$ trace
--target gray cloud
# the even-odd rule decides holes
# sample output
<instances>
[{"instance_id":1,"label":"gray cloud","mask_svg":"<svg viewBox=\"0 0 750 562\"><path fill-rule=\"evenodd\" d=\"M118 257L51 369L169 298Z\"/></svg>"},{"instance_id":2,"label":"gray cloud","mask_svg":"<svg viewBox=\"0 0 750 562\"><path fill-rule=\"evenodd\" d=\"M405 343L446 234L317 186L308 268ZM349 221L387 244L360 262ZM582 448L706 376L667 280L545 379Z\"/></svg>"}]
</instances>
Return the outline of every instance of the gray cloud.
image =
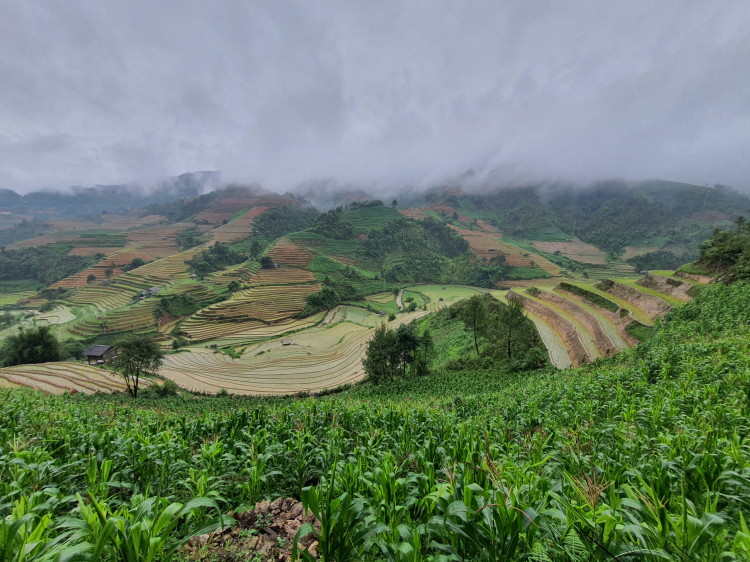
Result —
<instances>
[{"instance_id":1,"label":"gray cloud","mask_svg":"<svg viewBox=\"0 0 750 562\"><path fill-rule=\"evenodd\" d=\"M257 182L281 192L303 182L328 181L394 191L403 186L429 186L474 170L473 181L513 182L531 180L589 181L607 176L626 179L659 178L696 183L726 183L750 189L750 4L746 0L706 2L683 0L612 2L473 1L355 2L211 2L183 0L158 2L20 1L4 2L0 31L0 186L22 191L75 184L117 183L216 168L230 181Z\"/></svg>"}]
</instances>

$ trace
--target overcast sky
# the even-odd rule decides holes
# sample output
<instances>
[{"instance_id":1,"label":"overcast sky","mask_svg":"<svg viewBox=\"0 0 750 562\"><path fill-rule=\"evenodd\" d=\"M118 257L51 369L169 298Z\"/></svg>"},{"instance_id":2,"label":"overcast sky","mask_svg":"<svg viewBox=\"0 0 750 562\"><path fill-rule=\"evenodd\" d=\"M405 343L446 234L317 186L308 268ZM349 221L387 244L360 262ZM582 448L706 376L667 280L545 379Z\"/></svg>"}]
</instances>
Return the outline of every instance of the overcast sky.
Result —
<instances>
[{"instance_id":1,"label":"overcast sky","mask_svg":"<svg viewBox=\"0 0 750 562\"><path fill-rule=\"evenodd\" d=\"M404 185L429 186L473 170L480 181L490 176L495 184L539 180L589 181L600 178L660 178L702 184L726 183L742 189L750 188L750 1L534 1L524 0L391 2L383 1L151 1L1 0L0 5L0 186L23 192L39 188L144 180L196 170L221 170L227 179L259 183L279 191L304 181L321 180L394 190Z\"/></svg>"}]
</instances>

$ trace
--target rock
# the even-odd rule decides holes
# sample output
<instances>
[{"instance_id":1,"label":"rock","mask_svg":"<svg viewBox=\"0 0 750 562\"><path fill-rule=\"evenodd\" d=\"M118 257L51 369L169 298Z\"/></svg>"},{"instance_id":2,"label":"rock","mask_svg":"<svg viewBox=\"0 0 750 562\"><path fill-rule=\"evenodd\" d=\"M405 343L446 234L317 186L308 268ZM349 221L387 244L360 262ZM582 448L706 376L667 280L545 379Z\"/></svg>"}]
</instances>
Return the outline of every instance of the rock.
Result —
<instances>
[{"instance_id":1,"label":"rock","mask_svg":"<svg viewBox=\"0 0 750 562\"><path fill-rule=\"evenodd\" d=\"M308 548L308 552L314 557L317 558L318 556L317 550L318 542L316 541L311 544L312 545Z\"/></svg>"},{"instance_id":2,"label":"rock","mask_svg":"<svg viewBox=\"0 0 750 562\"><path fill-rule=\"evenodd\" d=\"M297 518L303 511L304 510L303 505L301 502L296 502L291 508L289 511L290 515L290 518Z\"/></svg>"},{"instance_id":3,"label":"rock","mask_svg":"<svg viewBox=\"0 0 750 562\"><path fill-rule=\"evenodd\" d=\"M281 507L284 501L284 499L283 498L279 498L272 503L271 503L269 508L272 513L277 514L281 511Z\"/></svg>"}]
</instances>

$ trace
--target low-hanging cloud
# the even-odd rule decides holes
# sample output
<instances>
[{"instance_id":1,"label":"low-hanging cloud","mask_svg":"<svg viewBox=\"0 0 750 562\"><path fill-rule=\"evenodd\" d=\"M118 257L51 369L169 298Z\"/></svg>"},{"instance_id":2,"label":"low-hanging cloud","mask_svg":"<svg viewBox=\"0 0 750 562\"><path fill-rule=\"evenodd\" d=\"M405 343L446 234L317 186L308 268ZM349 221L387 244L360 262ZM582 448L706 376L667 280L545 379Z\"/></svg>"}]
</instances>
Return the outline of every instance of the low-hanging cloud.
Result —
<instances>
[{"instance_id":1,"label":"low-hanging cloud","mask_svg":"<svg viewBox=\"0 0 750 562\"><path fill-rule=\"evenodd\" d=\"M679 0L612 2L473 1L369 2L210 2L185 0L156 2L24 1L5 2L0 25L0 186L22 192L43 187L127 182L199 170L221 170L227 181L256 182L280 192L306 182L333 182L394 192L403 186L432 186L471 170L476 181L489 177L498 182L659 178L696 183L726 183L742 189L750 187L750 4L746 0L705 2Z\"/></svg>"}]
</instances>

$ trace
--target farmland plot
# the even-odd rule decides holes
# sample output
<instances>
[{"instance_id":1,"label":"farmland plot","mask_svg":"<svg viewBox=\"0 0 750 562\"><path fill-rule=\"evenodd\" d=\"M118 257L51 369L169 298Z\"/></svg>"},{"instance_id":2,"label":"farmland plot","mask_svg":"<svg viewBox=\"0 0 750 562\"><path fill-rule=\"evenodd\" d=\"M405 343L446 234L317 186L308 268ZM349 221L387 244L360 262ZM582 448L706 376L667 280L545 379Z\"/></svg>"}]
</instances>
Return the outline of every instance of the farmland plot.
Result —
<instances>
[{"instance_id":1,"label":"farmland plot","mask_svg":"<svg viewBox=\"0 0 750 562\"><path fill-rule=\"evenodd\" d=\"M284 237L273 247L269 253L274 262L281 264L305 268L309 266L313 258L312 254L307 249L297 246Z\"/></svg>"},{"instance_id":2,"label":"farmland plot","mask_svg":"<svg viewBox=\"0 0 750 562\"><path fill-rule=\"evenodd\" d=\"M118 373L79 363L63 362L54 362L10 367L0 369L0 380L17 386L30 388L53 394L61 394L71 392L81 392L87 394L92 394L96 392L106 392L125 391L125 385L122 378ZM141 379L142 388L150 384L147 380Z\"/></svg>"},{"instance_id":3,"label":"farmland plot","mask_svg":"<svg viewBox=\"0 0 750 562\"><path fill-rule=\"evenodd\" d=\"M346 334L343 341L332 346L318 348L295 345L272 348L260 355L245 354L239 359L233 359L223 354L200 350L168 356L160 372L164 376L171 379L184 388L213 393L223 389L235 394L269 395L288 394L303 391L316 391L359 380L364 376L361 361L365 352L367 342L375 330L355 330L356 326L351 333ZM400 316L388 325L392 328L410 322L427 313L419 312Z\"/></svg>"},{"instance_id":4,"label":"farmland plot","mask_svg":"<svg viewBox=\"0 0 750 562\"><path fill-rule=\"evenodd\" d=\"M544 252L552 254L558 251L564 256L583 263L606 265L606 254L601 250L590 244L585 243L577 238L573 238L571 242L556 242L532 241L531 245Z\"/></svg>"}]
</instances>

